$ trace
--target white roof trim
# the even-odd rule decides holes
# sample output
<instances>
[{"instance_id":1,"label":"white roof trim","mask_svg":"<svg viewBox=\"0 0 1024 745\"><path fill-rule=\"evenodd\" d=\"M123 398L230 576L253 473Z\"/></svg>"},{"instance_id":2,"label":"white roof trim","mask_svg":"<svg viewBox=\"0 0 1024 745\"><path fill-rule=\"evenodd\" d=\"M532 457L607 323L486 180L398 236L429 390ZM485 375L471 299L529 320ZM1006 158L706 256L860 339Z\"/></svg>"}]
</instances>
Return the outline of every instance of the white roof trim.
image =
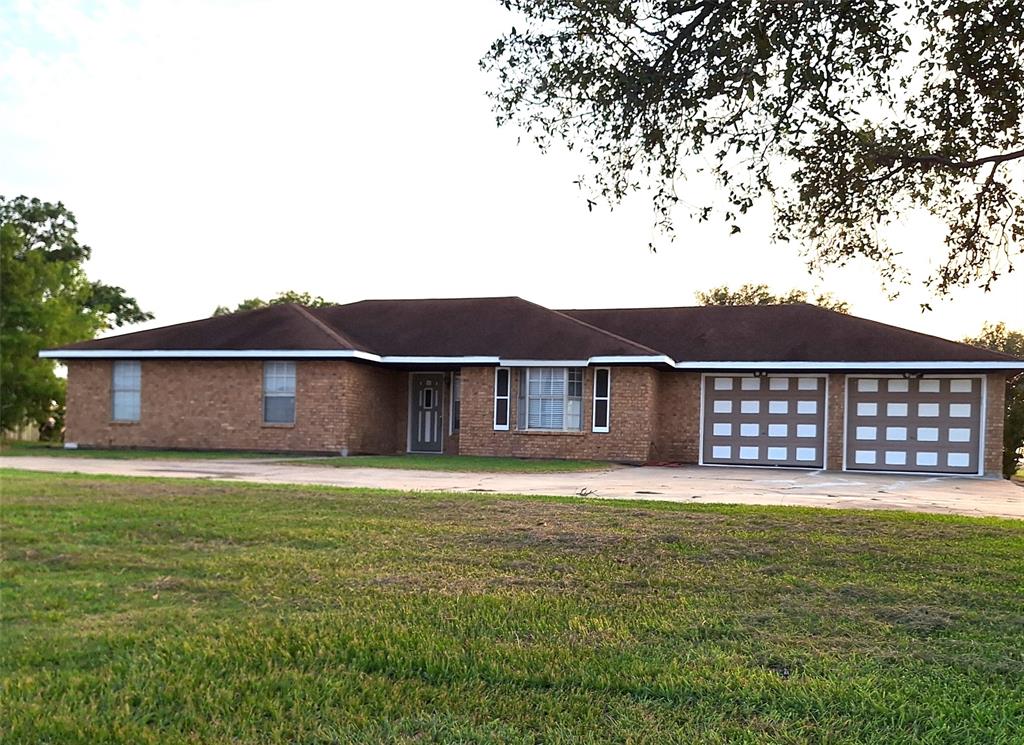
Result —
<instances>
[{"instance_id":1,"label":"white roof trim","mask_svg":"<svg viewBox=\"0 0 1024 745\"><path fill-rule=\"evenodd\" d=\"M681 370L820 370L824 371L879 370L1024 370L1024 362L1006 361L878 361L873 362L811 361L718 361L676 362L666 355L620 355L596 356L582 360L549 360L507 359L494 356L383 356L358 350L279 350L269 349L237 350L102 350L98 349L66 350L41 350L38 357L46 359L347 359L358 359L386 364L479 364L509 367L585 367L589 365L620 364L665 364Z\"/></svg>"},{"instance_id":2,"label":"white roof trim","mask_svg":"<svg viewBox=\"0 0 1024 745\"><path fill-rule=\"evenodd\" d=\"M387 364L455 364L500 364L499 358L495 356L375 356L377 361Z\"/></svg>"},{"instance_id":3,"label":"white roof trim","mask_svg":"<svg viewBox=\"0 0 1024 745\"><path fill-rule=\"evenodd\" d=\"M589 363L599 365L609 363L627 364L628 363L648 363L665 364L671 366L676 364L674 360L666 355L626 355L618 356L611 355L607 356L595 356L590 358Z\"/></svg>"},{"instance_id":4,"label":"white roof trim","mask_svg":"<svg viewBox=\"0 0 1024 745\"><path fill-rule=\"evenodd\" d=\"M672 366L673 361L666 356L639 356L633 355L593 357L581 360L551 360L507 359L496 356L471 355L463 356L439 356L381 355L355 350L283 350L265 349L243 350L102 350L98 349L64 350L42 350L38 357L49 359L294 359L359 359L386 364L481 364L508 367L584 367L589 365L613 362L624 364L635 363L661 363Z\"/></svg>"},{"instance_id":5,"label":"white roof trim","mask_svg":"<svg viewBox=\"0 0 1024 745\"><path fill-rule=\"evenodd\" d=\"M678 369L751 370L833 370L837 371L890 369L895 370L935 370L1012 369L1019 370L1024 369L1024 362L1000 361L882 361L870 362L858 361L854 362L832 361L703 361L699 362L677 362L673 365Z\"/></svg>"},{"instance_id":6,"label":"white roof trim","mask_svg":"<svg viewBox=\"0 0 1024 745\"><path fill-rule=\"evenodd\" d=\"M39 358L60 359L198 359L209 358L224 359L228 358L267 359L338 358L355 358L378 362L383 359L378 355L355 350L123 350L102 350L98 349L78 350L57 350L44 350L39 353Z\"/></svg>"}]
</instances>

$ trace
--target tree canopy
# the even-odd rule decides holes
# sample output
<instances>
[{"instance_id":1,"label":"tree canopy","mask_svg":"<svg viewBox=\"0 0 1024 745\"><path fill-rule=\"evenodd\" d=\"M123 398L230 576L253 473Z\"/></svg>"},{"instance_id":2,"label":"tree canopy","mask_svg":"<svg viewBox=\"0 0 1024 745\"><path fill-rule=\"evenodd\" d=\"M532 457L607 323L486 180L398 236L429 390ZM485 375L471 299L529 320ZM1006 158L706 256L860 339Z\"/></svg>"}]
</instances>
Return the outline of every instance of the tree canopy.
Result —
<instances>
[{"instance_id":1,"label":"tree canopy","mask_svg":"<svg viewBox=\"0 0 1024 745\"><path fill-rule=\"evenodd\" d=\"M1021 184L1024 148L1024 3L995 0L649 0L500 0L523 20L493 43L480 65L495 76L491 94L499 125L519 124L543 150L559 140L582 154L591 171L579 179L598 198L614 205L634 190L649 189L660 225L669 235L679 206L701 221L720 216L737 233L739 218L762 199L774 205L774 240L799 241L812 268L862 257L877 263L887 284L907 279L908 271L886 228L913 211L932 215L945 229L945 247L937 246L933 272L925 280L938 295L958 286L990 286L1024 250L1024 203ZM699 194L686 194L683 179L703 173L719 186L717 201L698 185Z\"/></svg>"},{"instance_id":2,"label":"tree canopy","mask_svg":"<svg viewBox=\"0 0 1024 745\"><path fill-rule=\"evenodd\" d=\"M219 316L281 304L294 303L307 307L320 307L335 304L319 296L314 296L309 293L290 290L281 292L269 301L256 297L243 300L233 309L226 306L218 306L213 312L212 316Z\"/></svg>"},{"instance_id":3,"label":"tree canopy","mask_svg":"<svg viewBox=\"0 0 1024 745\"><path fill-rule=\"evenodd\" d=\"M745 284L734 290L725 285L698 292L694 295L701 305L763 305L809 303L842 313L849 313L849 303L836 298L830 293L821 293L811 296L807 291L796 289L783 293L776 294L765 284Z\"/></svg>"},{"instance_id":4,"label":"tree canopy","mask_svg":"<svg viewBox=\"0 0 1024 745\"><path fill-rule=\"evenodd\" d=\"M151 314L142 311L135 299L126 295L124 289L88 279L82 265L91 256L91 249L78 241L76 218L65 206L22 196L10 199L0 196L0 347L2 351L0 368L0 430L12 430L33 420L42 422L50 415L53 404L63 402L63 381L55 376L55 361L38 359L40 349L55 347L93 337L98 331L151 319Z\"/></svg>"},{"instance_id":5,"label":"tree canopy","mask_svg":"<svg viewBox=\"0 0 1024 745\"><path fill-rule=\"evenodd\" d=\"M1006 389L1004 429L1003 474L1008 478L1016 472L1020 449L1024 447L1024 373L1008 378ZM1024 358L1024 332L1008 329L1004 322L985 325L978 336L964 339L965 342L976 346Z\"/></svg>"}]
</instances>

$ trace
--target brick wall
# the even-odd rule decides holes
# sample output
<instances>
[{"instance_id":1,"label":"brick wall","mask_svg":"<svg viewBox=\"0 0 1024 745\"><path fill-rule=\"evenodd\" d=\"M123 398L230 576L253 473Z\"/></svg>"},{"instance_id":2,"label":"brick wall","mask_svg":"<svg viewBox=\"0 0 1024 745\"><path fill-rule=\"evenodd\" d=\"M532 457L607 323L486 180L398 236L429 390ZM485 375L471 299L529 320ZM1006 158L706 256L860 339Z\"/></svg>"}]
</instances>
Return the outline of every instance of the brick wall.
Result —
<instances>
[{"instance_id":1,"label":"brick wall","mask_svg":"<svg viewBox=\"0 0 1024 745\"><path fill-rule=\"evenodd\" d=\"M300 361L296 363L296 424L289 426L262 424L262 361L142 360L142 414L138 423L111 423L111 361L77 360L68 363L68 400L67 441L94 447L142 447L368 453L402 453L407 449L408 373L347 361ZM701 374L658 370L644 367L614 367L611 376L611 432L592 433L593 367L584 370L583 431L576 433L519 432L517 428L518 371L512 369L509 431L493 430L494 367L463 367L461 433L447 435L447 397L451 387L445 386L445 452L482 455L696 463L698 458ZM984 473L997 476L1001 469L1006 374L990 374L987 378ZM845 374L828 375L827 469L842 469L843 418Z\"/></svg>"},{"instance_id":2,"label":"brick wall","mask_svg":"<svg viewBox=\"0 0 1024 745\"><path fill-rule=\"evenodd\" d=\"M645 367L616 367L611 370L610 433L592 433L592 414L593 368L585 368L582 407L582 432L557 433L517 430L517 405L520 376L515 368L511 372L510 429L506 431L495 431L493 425L494 367L468 367L462 369L462 404L459 449L461 454L498 456L599 459L633 462L644 462L648 460L654 433L657 374L653 369Z\"/></svg>"},{"instance_id":3,"label":"brick wall","mask_svg":"<svg viewBox=\"0 0 1024 745\"><path fill-rule=\"evenodd\" d=\"M408 406L408 374L403 371L396 371L370 365L342 362L297 363L302 366L309 365L325 366L342 365L342 385L337 389L326 393L335 399L342 421L343 447L347 447L350 454L368 453L373 454L405 453L407 446ZM314 378L322 374L319 367L312 367L307 374ZM319 391L310 391L311 396L319 395Z\"/></svg>"},{"instance_id":4,"label":"brick wall","mask_svg":"<svg viewBox=\"0 0 1024 745\"><path fill-rule=\"evenodd\" d=\"M987 375L986 388L986 420L984 424L984 474L991 476L1002 476L1002 464L1005 412L1006 374L997 373Z\"/></svg>"},{"instance_id":5,"label":"brick wall","mask_svg":"<svg viewBox=\"0 0 1024 745\"><path fill-rule=\"evenodd\" d=\"M845 375L841 373L832 373L827 376L826 427L826 462L825 467L829 470L842 470L843 466L844 433L845 421Z\"/></svg>"},{"instance_id":6,"label":"brick wall","mask_svg":"<svg viewBox=\"0 0 1024 745\"><path fill-rule=\"evenodd\" d=\"M701 377L700 373L665 371L657 371L657 405L655 421L655 436L650 455L652 461L661 462L698 463L699 455Z\"/></svg>"},{"instance_id":7,"label":"brick wall","mask_svg":"<svg viewBox=\"0 0 1024 745\"><path fill-rule=\"evenodd\" d=\"M406 373L382 369L347 361L300 361L296 363L296 420L294 425L265 425L262 421L262 362L257 360L229 361L197 360L142 360L141 421L134 423L111 422L111 386L112 364L109 360L75 360L68 363L67 441L94 447L141 447L318 451L392 452L405 451Z\"/></svg>"}]
</instances>

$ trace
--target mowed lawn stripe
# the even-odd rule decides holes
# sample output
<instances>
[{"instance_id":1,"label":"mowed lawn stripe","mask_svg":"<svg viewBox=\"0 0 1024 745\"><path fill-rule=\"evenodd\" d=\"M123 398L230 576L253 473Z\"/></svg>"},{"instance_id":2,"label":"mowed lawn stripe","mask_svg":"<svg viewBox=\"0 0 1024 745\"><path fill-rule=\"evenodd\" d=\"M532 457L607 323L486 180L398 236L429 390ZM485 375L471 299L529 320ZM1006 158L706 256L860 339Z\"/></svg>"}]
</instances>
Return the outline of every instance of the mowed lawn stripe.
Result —
<instances>
[{"instance_id":1,"label":"mowed lawn stripe","mask_svg":"<svg viewBox=\"0 0 1024 745\"><path fill-rule=\"evenodd\" d=\"M4 743L203 742L900 742L1019 743L1024 719L1024 525L1015 521L893 513L440 494L27 473L3 470L3 588L0 675Z\"/></svg>"}]
</instances>

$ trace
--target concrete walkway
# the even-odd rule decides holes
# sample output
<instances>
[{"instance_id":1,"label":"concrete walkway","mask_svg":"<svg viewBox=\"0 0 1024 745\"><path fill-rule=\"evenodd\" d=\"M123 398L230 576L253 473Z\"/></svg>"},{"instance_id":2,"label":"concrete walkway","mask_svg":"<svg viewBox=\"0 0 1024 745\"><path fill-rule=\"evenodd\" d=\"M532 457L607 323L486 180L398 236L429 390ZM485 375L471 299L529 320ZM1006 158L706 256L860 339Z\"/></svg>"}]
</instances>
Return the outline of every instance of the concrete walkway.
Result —
<instances>
[{"instance_id":1,"label":"concrete walkway","mask_svg":"<svg viewBox=\"0 0 1024 745\"><path fill-rule=\"evenodd\" d=\"M50 472L213 479L282 484L303 484L429 491L484 492L657 500L696 503L734 503L768 505L793 505L840 508L888 509L1024 519L1024 487L1004 480L957 477L906 476L719 467L618 467L603 471L562 473L471 473L321 466L308 461L302 465L280 460L164 460L127 460L33 456L0 457L0 467Z\"/></svg>"}]
</instances>

